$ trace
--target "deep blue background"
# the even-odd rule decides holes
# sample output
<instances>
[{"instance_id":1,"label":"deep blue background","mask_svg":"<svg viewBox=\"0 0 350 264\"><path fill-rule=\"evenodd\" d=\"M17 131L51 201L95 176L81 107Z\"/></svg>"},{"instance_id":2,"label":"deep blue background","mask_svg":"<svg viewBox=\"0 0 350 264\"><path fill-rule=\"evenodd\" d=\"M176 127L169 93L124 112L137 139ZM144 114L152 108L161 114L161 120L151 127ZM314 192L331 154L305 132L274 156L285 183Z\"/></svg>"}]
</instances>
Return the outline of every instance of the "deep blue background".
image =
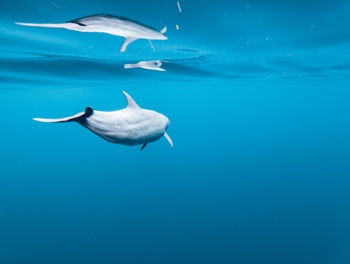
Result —
<instances>
[{"instance_id":1,"label":"deep blue background","mask_svg":"<svg viewBox=\"0 0 350 264\"><path fill-rule=\"evenodd\" d=\"M279 1L275 0L253 1L180 1L183 13L178 12L176 1L121 1L13 0L0 3L0 263L71 264L110 263L243 263L287 264L291 263L350 264L350 179L350 127L349 123L350 83L350 3L346 1ZM129 92L140 106L158 111L168 116L171 122L168 131L174 142L173 150L163 138L139 152L139 147L129 147L108 143L77 124L45 124L32 121L33 117L64 117L80 112L87 106L100 110L115 110L126 106L121 90ZM130 44L126 53L119 53L122 38L101 34L75 32L62 29L33 28L18 26L14 22L52 23L65 21L96 13L107 13L131 18L159 29L168 26L168 41L153 41L155 52L144 39ZM122 64L159 58L167 72L154 72L141 69L124 69Z\"/></svg>"}]
</instances>

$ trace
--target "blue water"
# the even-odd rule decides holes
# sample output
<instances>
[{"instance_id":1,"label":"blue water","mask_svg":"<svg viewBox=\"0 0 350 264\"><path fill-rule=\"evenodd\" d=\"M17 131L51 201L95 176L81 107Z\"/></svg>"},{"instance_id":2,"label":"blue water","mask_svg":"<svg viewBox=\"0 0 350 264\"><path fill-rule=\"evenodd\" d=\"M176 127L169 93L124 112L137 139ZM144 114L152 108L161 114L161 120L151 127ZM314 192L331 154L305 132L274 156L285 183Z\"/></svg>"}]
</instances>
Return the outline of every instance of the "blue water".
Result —
<instances>
[{"instance_id":1,"label":"blue water","mask_svg":"<svg viewBox=\"0 0 350 264\"><path fill-rule=\"evenodd\" d=\"M350 264L350 179L350 125L349 121L350 85L350 1L255 0L209 1L180 0L181 14L175 0L96 0L2 0L0 4L0 154L0 264L136 263L285 264L293 263ZM121 90L127 91L140 106L165 114L172 121L167 131L175 143L172 149L164 138L148 145L141 153L138 148L108 143L77 124L45 124L32 121L33 117L59 118L72 115L90 106L99 110L109 111L124 108L126 103ZM130 44L125 54L119 52L122 38L105 34L76 32L63 29L24 27L13 22L58 23L97 13L106 13L130 18L158 29L168 26L167 41L153 41L154 51L147 40L138 40ZM162 60L165 72L137 69L124 69L123 64L146 60Z\"/></svg>"}]
</instances>

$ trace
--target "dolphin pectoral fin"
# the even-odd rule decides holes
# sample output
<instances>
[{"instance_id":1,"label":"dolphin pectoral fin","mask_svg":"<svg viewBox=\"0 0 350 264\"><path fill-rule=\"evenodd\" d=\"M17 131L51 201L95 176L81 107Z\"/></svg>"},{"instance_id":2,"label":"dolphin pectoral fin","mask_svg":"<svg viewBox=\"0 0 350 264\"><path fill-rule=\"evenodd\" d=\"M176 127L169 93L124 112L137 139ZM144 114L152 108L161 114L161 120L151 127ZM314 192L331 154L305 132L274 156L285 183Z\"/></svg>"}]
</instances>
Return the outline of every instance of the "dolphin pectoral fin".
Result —
<instances>
[{"instance_id":1,"label":"dolphin pectoral fin","mask_svg":"<svg viewBox=\"0 0 350 264\"><path fill-rule=\"evenodd\" d=\"M86 118L92 115L93 114L93 110L91 107L87 107L85 111L86 112L81 112L75 115L68 117L57 119L50 119L38 118L34 118L32 119L39 122L54 123L59 123L66 122L77 121L81 118L85 117Z\"/></svg>"},{"instance_id":2,"label":"dolphin pectoral fin","mask_svg":"<svg viewBox=\"0 0 350 264\"><path fill-rule=\"evenodd\" d=\"M136 40L136 38L133 38L127 37L123 43L121 47L120 52L125 52L127 48L128 45L132 42Z\"/></svg>"},{"instance_id":3,"label":"dolphin pectoral fin","mask_svg":"<svg viewBox=\"0 0 350 264\"><path fill-rule=\"evenodd\" d=\"M140 150L141 152L147 145L147 143L143 144Z\"/></svg>"},{"instance_id":4,"label":"dolphin pectoral fin","mask_svg":"<svg viewBox=\"0 0 350 264\"><path fill-rule=\"evenodd\" d=\"M166 33L167 29L166 25L160 32L162 34Z\"/></svg>"},{"instance_id":5,"label":"dolphin pectoral fin","mask_svg":"<svg viewBox=\"0 0 350 264\"><path fill-rule=\"evenodd\" d=\"M167 133L165 131L164 136L169 143L171 147L173 147L173 143L171 139Z\"/></svg>"}]
</instances>

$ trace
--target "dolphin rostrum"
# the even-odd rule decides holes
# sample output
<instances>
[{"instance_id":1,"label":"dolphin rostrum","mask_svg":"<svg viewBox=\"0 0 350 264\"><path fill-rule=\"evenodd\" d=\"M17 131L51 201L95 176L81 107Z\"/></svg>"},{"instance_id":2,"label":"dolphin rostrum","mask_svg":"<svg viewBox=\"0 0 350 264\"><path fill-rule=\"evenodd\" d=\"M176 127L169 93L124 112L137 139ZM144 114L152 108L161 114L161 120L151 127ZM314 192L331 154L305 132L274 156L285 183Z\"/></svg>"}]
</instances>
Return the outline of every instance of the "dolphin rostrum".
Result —
<instances>
[{"instance_id":1,"label":"dolphin rostrum","mask_svg":"<svg viewBox=\"0 0 350 264\"><path fill-rule=\"evenodd\" d=\"M98 15L94 15L81 18L66 22L66 23L47 24L27 23L23 23L15 22L16 24L26 26L42 27L55 28L63 28L83 32L96 32L105 33L113 35L120 36L125 38L125 40L121 47L120 52L124 52L129 44L134 41L138 39L157 40L165 40L168 38L163 35L166 31L166 26L160 32L148 26L144 25L132 20L122 17L114 16L112 15L100 14Z\"/></svg>"},{"instance_id":2,"label":"dolphin rostrum","mask_svg":"<svg viewBox=\"0 0 350 264\"><path fill-rule=\"evenodd\" d=\"M166 131L170 123L167 117L155 111L140 108L130 95L123 91L128 104L126 108L120 110L108 112L94 110L90 107L87 107L85 111L69 117L58 119L50 119L34 118L35 121L52 123L69 122L75 121L109 142L132 146L142 144L141 150L149 143L157 140L163 136L165 137L172 147L173 143Z\"/></svg>"}]
</instances>

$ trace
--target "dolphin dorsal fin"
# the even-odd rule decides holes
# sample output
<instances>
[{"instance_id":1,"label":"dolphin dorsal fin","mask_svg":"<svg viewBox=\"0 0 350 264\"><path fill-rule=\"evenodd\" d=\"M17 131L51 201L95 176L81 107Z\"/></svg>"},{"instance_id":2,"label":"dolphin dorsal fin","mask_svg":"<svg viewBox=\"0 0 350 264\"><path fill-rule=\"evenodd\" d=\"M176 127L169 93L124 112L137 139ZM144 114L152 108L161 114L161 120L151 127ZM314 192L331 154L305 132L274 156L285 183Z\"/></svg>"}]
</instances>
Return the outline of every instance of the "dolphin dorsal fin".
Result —
<instances>
[{"instance_id":1,"label":"dolphin dorsal fin","mask_svg":"<svg viewBox=\"0 0 350 264\"><path fill-rule=\"evenodd\" d=\"M127 101L128 105L127 107L130 108L140 108L137 103L133 100L131 96L124 91L122 91Z\"/></svg>"}]
</instances>

